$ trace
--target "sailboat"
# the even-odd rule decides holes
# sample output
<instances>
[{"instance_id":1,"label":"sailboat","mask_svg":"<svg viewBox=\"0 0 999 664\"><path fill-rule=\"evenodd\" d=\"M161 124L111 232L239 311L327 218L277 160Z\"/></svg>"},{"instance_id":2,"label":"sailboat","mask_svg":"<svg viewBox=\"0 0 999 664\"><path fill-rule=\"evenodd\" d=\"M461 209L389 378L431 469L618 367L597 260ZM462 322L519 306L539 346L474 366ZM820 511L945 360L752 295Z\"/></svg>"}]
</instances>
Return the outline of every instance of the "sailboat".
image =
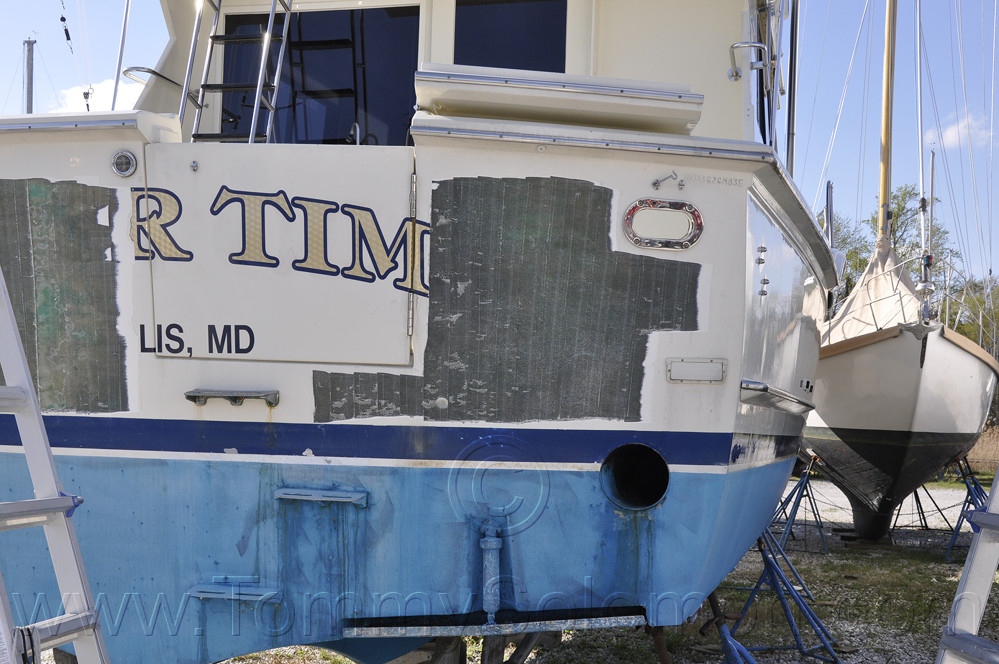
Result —
<instances>
[{"instance_id":1,"label":"sailboat","mask_svg":"<svg viewBox=\"0 0 999 664\"><path fill-rule=\"evenodd\" d=\"M816 466L846 494L852 505L855 532L862 538L876 540L887 534L894 510L912 492L972 448L984 426L999 373L999 362L978 344L954 331L939 319L930 299L934 289L928 273L933 258L927 254L902 262L889 243L891 128L896 2L889 0L886 17L878 235L875 252L868 266L834 317L822 326L822 344L814 391L815 410L807 416L802 455L817 456ZM909 273L914 271L921 276L918 284Z\"/></svg>"},{"instance_id":2,"label":"sailboat","mask_svg":"<svg viewBox=\"0 0 999 664\"><path fill-rule=\"evenodd\" d=\"M205 3L163 0L171 40L156 66L128 70L148 82L135 110L0 118L0 256L39 389L60 478L87 502L73 517L112 661L209 662L289 644L319 644L363 662L385 662L432 639L633 625L674 625L691 618L767 525L796 458L819 350L819 329L835 274L830 248L781 161L775 137L784 2L490 1L385 0L376 6L338 1ZM0 548L14 612L28 620L59 611L54 581L22 552L25 540ZM0 418L0 492L11 498L28 491L11 422Z\"/></svg>"}]
</instances>

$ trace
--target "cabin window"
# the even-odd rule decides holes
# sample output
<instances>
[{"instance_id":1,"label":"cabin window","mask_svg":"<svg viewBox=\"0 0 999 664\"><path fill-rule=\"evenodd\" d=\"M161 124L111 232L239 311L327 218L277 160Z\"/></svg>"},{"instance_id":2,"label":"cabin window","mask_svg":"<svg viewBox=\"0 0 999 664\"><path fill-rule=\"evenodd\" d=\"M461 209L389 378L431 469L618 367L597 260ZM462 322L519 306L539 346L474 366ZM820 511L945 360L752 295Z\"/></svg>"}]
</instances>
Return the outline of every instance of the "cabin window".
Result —
<instances>
[{"instance_id":1,"label":"cabin window","mask_svg":"<svg viewBox=\"0 0 999 664\"><path fill-rule=\"evenodd\" d=\"M292 13L287 49L282 67L272 143L328 143L378 145L406 145L415 102L414 75L418 64L419 10L416 6L352 10ZM257 43L227 43L222 80L226 83L256 83L262 46ZM254 92L228 92L223 95L222 133L248 137L252 114ZM261 34L266 28L267 14L229 15L226 21L226 34L247 35ZM275 40L270 50L270 74L277 65L280 41ZM262 131L267 114L262 108L258 121L258 132ZM283 17L277 16L274 34L281 35Z\"/></svg>"},{"instance_id":2,"label":"cabin window","mask_svg":"<svg viewBox=\"0 0 999 664\"><path fill-rule=\"evenodd\" d=\"M566 56L567 0L457 0L455 10L454 64L564 73Z\"/></svg>"}]
</instances>

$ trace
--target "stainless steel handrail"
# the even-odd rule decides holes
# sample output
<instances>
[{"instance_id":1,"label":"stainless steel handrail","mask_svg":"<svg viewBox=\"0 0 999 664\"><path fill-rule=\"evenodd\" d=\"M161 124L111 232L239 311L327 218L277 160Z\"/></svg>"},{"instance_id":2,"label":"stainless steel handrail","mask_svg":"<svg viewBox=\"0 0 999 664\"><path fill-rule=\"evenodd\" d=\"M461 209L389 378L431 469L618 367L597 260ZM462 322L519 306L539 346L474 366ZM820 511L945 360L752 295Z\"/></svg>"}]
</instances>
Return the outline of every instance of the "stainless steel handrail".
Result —
<instances>
[{"instance_id":1,"label":"stainless steel handrail","mask_svg":"<svg viewBox=\"0 0 999 664\"><path fill-rule=\"evenodd\" d=\"M136 72L145 73L164 81L182 90L183 86L170 78L153 69L145 67L130 67L122 71L122 74L132 80L144 85L148 83L148 79L142 79L135 75ZM196 108L201 109L202 107L197 98L192 93L188 92L187 98Z\"/></svg>"}]
</instances>

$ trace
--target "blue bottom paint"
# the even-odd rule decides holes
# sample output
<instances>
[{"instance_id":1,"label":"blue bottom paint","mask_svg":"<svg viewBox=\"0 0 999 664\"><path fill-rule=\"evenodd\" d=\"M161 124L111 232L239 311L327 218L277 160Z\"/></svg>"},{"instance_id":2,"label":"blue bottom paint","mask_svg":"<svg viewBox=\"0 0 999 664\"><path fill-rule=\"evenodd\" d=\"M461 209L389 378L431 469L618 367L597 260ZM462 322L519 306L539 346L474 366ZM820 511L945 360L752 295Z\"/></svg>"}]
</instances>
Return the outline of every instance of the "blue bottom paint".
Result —
<instances>
[{"instance_id":1,"label":"blue bottom paint","mask_svg":"<svg viewBox=\"0 0 999 664\"><path fill-rule=\"evenodd\" d=\"M87 502L73 516L112 661L138 661L151 651L163 662L209 662L289 644L321 643L365 662L383 662L421 643L410 639L343 640L343 620L472 613L482 609L481 524L487 520L500 527L500 596L502 609L524 612L639 606L653 625L672 625L687 619L737 563L769 521L794 462L790 456L759 467L727 473L671 472L666 499L650 510L629 511L613 505L600 488L599 472L503 468L487 461L458 467L344 466L317 460L311 465L233 460L224 454L207 461L59 455L56 467L67 492L82 495ZM59 613L60 601L40 529L4 533L0 556L16 621L24 625ZM277 488L366 490L368 505L274 499ZM0 500L15 500L31 495L23 458L11 453L0 463ZM191 589L215 588L222 596L205 600Z\"/></svg>"}]
</instances>

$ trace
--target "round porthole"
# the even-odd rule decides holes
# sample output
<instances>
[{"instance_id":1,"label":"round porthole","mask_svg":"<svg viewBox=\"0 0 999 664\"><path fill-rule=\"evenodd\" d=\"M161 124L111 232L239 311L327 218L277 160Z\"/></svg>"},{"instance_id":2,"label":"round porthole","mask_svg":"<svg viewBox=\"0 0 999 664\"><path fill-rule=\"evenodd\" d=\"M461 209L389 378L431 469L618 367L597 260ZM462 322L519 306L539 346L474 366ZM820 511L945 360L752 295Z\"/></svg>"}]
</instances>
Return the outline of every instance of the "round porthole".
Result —
<instances>
[{"instance_id":1,"label":"round porthole","mask_svg":"<svg viewBox=\"0 0 999 664\"><path fill-rule=\"evenodd\" d=\"M134 154L127 150L120 150L113 155L112 160L112 168L116 174L122 177L127 177L131 175L136 171L137 165L137 160Z\"/></svg>"},{"instance_id":2,"label":"round porthole","mask_svg":"<svg viewBox=\"0 0 999 664\"><path fill-rule=\"evenodd\" d=\"M600 475L601 486L604 492L615 504L625 509L639 510L651 508L664 499L669 483L669 471L666 461L655 449L640 443L629 443L614 449L606 458L601 466Z\"/></svg>"}]
</instances>

